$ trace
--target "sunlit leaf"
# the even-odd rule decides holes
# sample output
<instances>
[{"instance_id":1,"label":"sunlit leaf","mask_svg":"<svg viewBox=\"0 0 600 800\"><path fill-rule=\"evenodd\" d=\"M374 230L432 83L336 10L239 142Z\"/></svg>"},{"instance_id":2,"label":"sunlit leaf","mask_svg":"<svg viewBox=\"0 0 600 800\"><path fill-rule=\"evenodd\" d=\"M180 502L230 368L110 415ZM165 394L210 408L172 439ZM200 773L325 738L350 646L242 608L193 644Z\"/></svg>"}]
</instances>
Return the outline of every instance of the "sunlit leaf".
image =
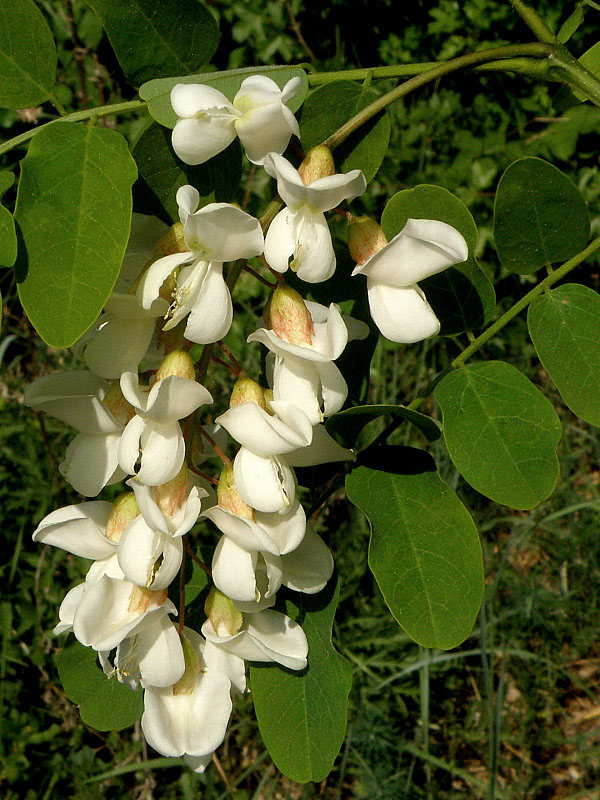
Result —
<instances>
[{"instance_id":1,"label":"sunlit leaf","mask_svg":"<svg viewBox=\"0 0 600 800\"><path fill-rule=\"evenodd\" d=\"M589 214L584 200L579 191L566 175L550 164L538 158L523 158L511 164L502 176L497 189L494 214L494 239L501 263L508 271L524 274L534 272L544 266L569 259L583 249L588 242L590 227Z\"/></svg>"},{"instance_id":2,"label":"sunlit leaf","mask_svg":"<svg viewBox=\"0 0 600 800\"><path fill-rule=\"evenodd\" d=\"M44 128L32 139L27 156L23 160L15 216L23 239L17 259L17 275L20 299L29 318L42 338L53 347L68 347L86 330L99 314L111 291L120 269L129 234L132 207L131 188L136 176L135 164L121 135L109 129L64 122Z\"/></svg>"},{"instance_id":3,"label":"sunlit leaf","mask_svg":"<svg viewBox=\"0 0 600 800\"><path fill-rule=\"evenodd\" d=\"M345 736L347 716L347 702L351 684L351 667L333 647L331 639L332 624L339 597L339 587L334 577L323 591L314 596L302 595L297 607L288 602L288 611L298 618L307 637L309 646L308 667L300 673L273 665L250 665L250 683L261 736L276 766L290 779L298 782L321 781L328 775Z\"/></svg>"},{"instance_id":4,"label":"sunlit leaf","mask_svg":"<svg viewBox=\"0 0 600 800\"><path fill-rule=\"evenodd\" d=\"M37 105L49 97L55 84L57 56L54 41L50 30L43 15L32 0L0 0L0 106L11 108L23 108Z\"/></svg>"},{"instance_id":5,"label":"sunlit leaf","mask_svg":"<svg viewBox=\"0 0 600 800\"><path fill-rule=\"evenodd\" d=\"M476 225L469 211L462 201L443 188L432 185L420 185L412 189L398 192L388 202L382 215L381 224L388 240L401 231L409 218L439 220L451 225L461 233L468 245L469 255L468 260L420 282L424 292L440 321L442 335L452 335L484 326L492 318L495 308L495 293L492 284L475 259L478 234Z\"/></svg>"},{"instance_id":6,"label":"sunlit leaf","mask_svg":"<svg viewBox=\"0 0 600 800\"><path fill-rule=\"evenodd\" d=\"M516 368L504 362L490 361L456 369L443 378L435 389L434 395L442 410L444 435L452 461L465 480L479 492L497 502L519 509L532 508L551 494L558 480L559 470L556 448L561 436L561 425L553 406L541 392Z\"/></svg>"},{"instance_id":7,"label":"sunlit leaf","mask_svg":"<svg viewBox=\"0 0 600 800\"><path fill-rule=\"evenodd\" d=\"M305 151L319 144L338 129L344 123L376 99L378 95L372 89L364 88L351 81L336 81L319 88L308 97L303 107L300 122L301 141ZM334 156L338 172L347 172L353 169L362 169L367 181L371 180L377 172L386 153L390 134L390 120L386 112L382 112L363 126L349 137L335 150Z\"/></svg>"},{"instance_id":8,"label":"sunlit leaf","mask_svg":"<svg viewBox=\"0 0 600 800\"><path fill-rule=\"evenodd\" d=\"M566 405L580 418L596 426L600 426L600 295L583 285L566 284L536 298L529 308L528 317L529 332L541 362L556 385Z\"/></svg>"},{"instance_id":9,"label":"sunlit leaf","mask_svg":"<svg viewBox=\"0 0 600 800\"><path fill-rule=\"evenodd\" d=\"M578 4L573 12L568 17L561 26L558 32L557 37L558 41L564 44L567 42L580 26L584 20L585 8L582 4Z\"/></svg>"},{"instance_id":10,"label":"sunlit leaf","mask_svg":"<svg viewBox=\"0 0 600 800\"><path fill-rule=\"evenodd\" d=\"M151 78L167 77L179 73L187 74L208 63L215 51L219 40L219 31L215 17L203 4L195 0L120 0L88 0L89 4L101 20L121 66L132 82L137 85Z\"/></svg>"},{"instance_id":11,"label":"sunlit leaf","mask_svg":"<svg viewBox=\"0 0 600 800\"><path fill-rule=\"evenodd\" d=\"M155 120L165 127L174 128L177 118L170 103L170 94L173 87L179 83L190 84L196 83L207 84L217 89L227 96L229 100L233 100L244 79L252 75L264 75L272 79L282 89L289 80L294 77L299 77L302 81L300 87L287 104L293 112L297 111L306 96L308 89L308 80L305 72L300 67L276 66L246 68L217 72L212 72L151 80L141 86L140 91L140 97L149 103L149 112Z\"/></svg>"},{"instance_id":12,"label":"sunlit leaf","mask_svg":"<svg viewBox=\"0 0 600 800\"><path fill-rule=\"evenodd\" d=\"M98 730L120 730L131 725L141 718L143 710L143 691L139 687L135 692L127 685L120 682L116 676L106 677L99 665L97 652L76 642L64 648L58 660L58 672L66 694L71 701L78 705L82 721Z\"/></svg>"},{"instance_id":13,"label":"sunlit leaf","mask_svg":"<svg viewBox=\"0 0 600 800\"><path fill-rule=\"evenodd\" d=\"M405 447L384 446L364 451L361 464L346 477L347 496L369 519L372 531L369 549L369 564L390 611L410 637L423 646L447 649L457 646L469 635L480 606L483 592L483 565L480 541L472 518L453 490L439 477L432 458L423 451Z\"/></svg>"}]
</instances>

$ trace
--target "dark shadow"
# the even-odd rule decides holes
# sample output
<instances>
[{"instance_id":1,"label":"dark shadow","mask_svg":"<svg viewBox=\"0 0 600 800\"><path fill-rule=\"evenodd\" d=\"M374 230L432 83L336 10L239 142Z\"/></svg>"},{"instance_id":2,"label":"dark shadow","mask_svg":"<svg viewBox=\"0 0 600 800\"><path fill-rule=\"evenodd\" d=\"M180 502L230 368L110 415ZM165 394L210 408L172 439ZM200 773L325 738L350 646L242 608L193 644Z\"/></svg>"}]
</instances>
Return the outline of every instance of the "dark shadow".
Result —
<instances>
[{"instance_id":1,"label":"dark shadow","mask_svg":"<svg viewBox=\"0 0 600 800\"><path fill-rule=\"evenodd\" d=\"M364 466L370 469L395 474L414 475L426 472L437 472L434 460L427 452L415 448L396 445L372 445L360 453L353 468Z\"/></svg>"}]
</instances>

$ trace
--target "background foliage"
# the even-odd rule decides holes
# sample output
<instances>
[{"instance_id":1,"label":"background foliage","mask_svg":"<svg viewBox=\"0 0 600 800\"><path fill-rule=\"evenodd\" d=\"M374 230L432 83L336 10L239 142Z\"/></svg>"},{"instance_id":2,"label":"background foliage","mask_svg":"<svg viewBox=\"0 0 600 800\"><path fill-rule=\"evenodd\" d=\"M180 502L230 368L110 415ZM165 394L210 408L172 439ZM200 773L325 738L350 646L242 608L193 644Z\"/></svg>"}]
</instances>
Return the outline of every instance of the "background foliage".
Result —
<instances>
[{"instance_id":1,"label":"background foliage","mask_svg":"<svg viewBox=\"0 0 600 800\"><path fill-rule=\"evenodd\" d=\"M3 531L0 675L0 788L7 800L38 798L269 798L396 798L401 797L596 798L600 749L596 586L599 574L598 433L566 410L545 369L552 375L551 354L541 368L527 337L527 320L517 317L503 335L488 342L481 355L516 365L558 408L564 433L559 449L561 480L555 494L532 511L510 511L487 501L458 476L441 438L428 445L444 478L473 511L483 540L486 583L484 606L471 636L459 649L445 653L414 645L389 615L367 563L368 524L338 492L320 518L319 529L334 552L341 580L333 642L353 667L349 733L333 773L322 784L301 786L281 777L271 764L252 717L250 698L240 700L217 767L198 777L147 750L138 728L102 734L83 724L58 683L56 662L63 643L50 634L65 589L82 579L86 561L34 545L29 538L34 525L53 508L76 500L55 471L71 434L60 423L38 419L22 406L23 387L36 376L70 366L70 354L43 346L19 309L12 272L1 271L0 286L5 304L0 346L2 368L0 446ZM482 269L495 282L502 309L527 290L531 277L509 272L492 247L492 214L498 180L510 162L528 156L545 158L569 176L585 197L595 234L600 230L600 179L597 154L600 108L571 105L560 88L502 74L468 72L446 77L391 107L390 146L363 205L366 213L379 217L393 194L430 182L452 191L466 204L481 233L475 251ZM386 0L329 3L219 0L209 5L219 24L222 36L212 61L218 69L309 62L324 70L450 58L479 47L529 40L530 35L507 3L485 0L396 3ZM147 75L136 72L135 56L125 75L111 47L110 3L42 0L37 5L58 44L57 101L71 111L132 98ZM428 342L405 348L383 341L374 352L369 403L406 403L422 388L416 383L443 369L460 350L451 335L433 349ZM175 161L167 180L142 169L144 146L160 132L143 113L119 121L118 128L133 146L143 180L134 187L134 209L170 215L175 208L157 206L157 200L188 180L210 192L215 180ZM252 364L244 335L265 298L244 278L235 293L243 309L228 339L245 364ZM0 110L0 124L6 139L56 115L47 103L16 111ZM585 18L568 44L577 55L596 42L600 11L584 5ZM575 8L571 2L548 0L537 9L555 31ZM267 199L267 178L254 176L245 201L252 211ZM416 427L401 425L393 443L422 449L426 443ZM573 280L598 291L598 260L572 273ZM14 210L17 188L5 179L3 205ZM2 170L13 169L25 149L2 155ZM530 329L538 315L554 313L550 303L531 306ZM442 394L431 400L425 410L441 419ZM370 439L379 431L377 419L362 434ZM376 81L377 92L392 87L392 82ZM212 377L217 385L228 380L217 370Z\"/></svg>"}]
</instances>

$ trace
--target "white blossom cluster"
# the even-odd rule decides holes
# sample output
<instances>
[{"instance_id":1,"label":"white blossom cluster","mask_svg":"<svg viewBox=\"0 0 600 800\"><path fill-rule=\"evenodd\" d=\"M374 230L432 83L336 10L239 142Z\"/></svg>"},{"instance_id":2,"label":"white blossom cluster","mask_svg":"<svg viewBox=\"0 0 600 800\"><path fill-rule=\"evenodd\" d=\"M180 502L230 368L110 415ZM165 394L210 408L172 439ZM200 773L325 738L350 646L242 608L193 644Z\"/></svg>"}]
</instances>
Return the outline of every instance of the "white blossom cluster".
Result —
<instances>
[{"instance_id":1,"label":"white blossom cluster","mask_svg":"<svg viewBox=\"0 0 600 800\"><path fill-rule=\"evenodd\" d=\"M232 204L212 203L199 208L200 194L190 185L177 192L180 223L169 229L156 219L135 217L120 278L99 319L74 347L86 369L41 377L27 389L26 403L67 423L77 431L59 468L76 492L94 499L107 485L125 480L127 488L113 503L92 499L51 512L39 524L32 538L91 560L85 580L66 593L54 633L71 631L81 644L94 648L107 675L144 690L143 732L150 745L165 756L184 756L194 770L202 771L225 736L234 693L245 691L245 661L276 662L295 671L307 667L308 645L302 627L273 607L280 586L304 593L319 593L333 573L333 559L327 546L308 523L298 496L294 468L350 459L353 454L336 443L325 430L324 419L342 408L349 390L336 362L350 340L367 336L369 327L340 313L339 306L307 302L280 277L291 267L308 284L323 281L332 276L337 263L324 213L361 194L367 185L360 170L335 175L332 158L305 159L298 171L281 155L299 126L285 103L298 88L294 78L281 90L267 77L246 78L232 103L213 87L181 84L172 89L172 105L179 118L172 135L174 150L186 163L201 164L239 137L250 161L261 165L275 180L284 208L273 218L265 238L259 221ZM396 341L416 341L437 332L439 324L416 282L468 257L464 238L447 224L431 220L409 220L404 230L387 245L379 229L351 237L350 248L367 283L373 318L385 335ZM214 402L210 392L198 380L189 347L216 343L228 333L234 313L230 293L222 274L224 263L262 255L279 281L264 311L262 325L247 338L267 347L268 388L241 374L233 388L227 409L210 425L202 423L198 411ZM205 604L206 619L199 633L184 626L183 613L168 597L168 588L179 576L186 552L194 553L186 538L201 519L208 519L220 533L210 568L213 584ZM199 469L200 462L223 461L215 490ZM232 461L226 454L225 432L240 445Z\"/></svg>"}]
</instances>

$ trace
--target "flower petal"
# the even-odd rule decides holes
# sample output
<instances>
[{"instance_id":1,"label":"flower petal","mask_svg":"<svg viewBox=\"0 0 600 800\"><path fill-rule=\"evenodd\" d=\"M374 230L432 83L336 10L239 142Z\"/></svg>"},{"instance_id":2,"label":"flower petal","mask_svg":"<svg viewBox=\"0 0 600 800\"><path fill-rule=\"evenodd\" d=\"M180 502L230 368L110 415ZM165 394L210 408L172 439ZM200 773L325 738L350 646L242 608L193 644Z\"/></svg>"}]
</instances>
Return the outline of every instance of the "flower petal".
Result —
<instances>
[{"instance_id":1,"label":"flower petal","mask_svg":"<svg viewBox=\"0 0 600 800\"><path fill-rule=\"evenodd\" d=\"M156 615L156 619L137 634L135 643L141 678L144 686L164 687L171 686L181 678L185 669L185 664L182 645L176 628L167 615Z\"/></svg>"},{"instance_id":2,"label":"flower petal","mask_svg":"<svg viewBox=\"0 0 600 800\"><path fill-rule=\"evenodd\" d=\"M398 287L372 281L368 278L367 283L368 296L371 315L375 323L384 337L391 341L403 343L414 343L425 339L438 333L440 329L440 324L435 314L426 300L423 292L416 285L411 287Z\"/></svg>"},{"instance_id":3,"label":"flower petal","mask_svg":"<svg viewBox=\"0 0 600 800\"><path fill-rule=\"evenodd\" d=\"M293 473L289 466L282 460L275 457L263 457L255 454L243 446L238 452L234 461L234 480L239 493L243 500L258 511L273 512L285 509L295 500L295 485Z\"/></svg>"},{"instance_id":4,"label":"flower petal","mask_svg":"<svg viewBox=\"0 0 600 800\"><path fill-rule=\"evenodd\" d=\"M312 438L312 427L306 415L294 405L281 400L272 409L284 419L269 414L252 401L236 405L215 419L224 427L234 439L254 453L264 456L280 455L308 445Z\"/></svg>"},{"instance_id":5,"label":"flower petal","mask_svg":"<svg viewBox=\"0 0 600 800\"><path fill-rule=\"evenodd\" d=\"M320 537L309 527L301 544L292 552L282 557L283 577L282 583L289 588L298 591L311 594L317 593L323 589L333 573L334 563L330 550Z\"/></svg>"},{"instance_id":6,"label":"flower petal","mask_svg":"<svg viewBox=\"0 0 600 800\"><path fill-rule=\"evenodd\" d=\"M72 441L67 448L64 459L59 466L59 471L73 487L79 493L89 497L96 496L106 485L119 481L124 477L124 473L119 469L117 454L121 437L119 433L104 435L91 435L80 433Z\"/></svg>"},{"instance_id":7,"label":"flower petal","mask_svg":"<svg viewBox=\"0 0 600 800\"><path fill-rule=\"evenodd\" d=\"M265 239L264 255L267 262L271 268L281 273L286 272L289 266L289 260L294 254L296 247L296 213L286 207L275 216L268 229Z\"/></svg>"},{"instance_id":8,"label":"flower petal","mask_svg":"<svg viewBox=\"0 0 600 800\"><path fill-rule=\"evenodd\" d=\"M215 585L218 589L233 600L252 602L257 600L257 592L255 572L258 556L258 552L249 552L239 547L227 536L222 536L215 549L212 562L212 578Z\"/></svg>"},{"instance_id":9,"label":"flower petal","mask_svg":"<svg viewBox=\"0 0 600 800\"><path fill-rule=\"evenodd\" d=\"M236 133L234 126L235 117L228 112L223 113L207 114L199 118L186 118L178 120L172 132L172 143L173 149L179 158L186 163L192 165L198 165L204 163L225 149L235 139Z\"/></svg>"},{"instance_id":10,"label":"flower petal","mask_svg":"<svg viewBox=\"0 0 600 800\"><path fill-rule=\"evenodd\" d=\"M104 534L105 527L112 509L112 504L105 501L92 501L70 506L56 510L45 517L39 524L34 532L32 537L34 541L39 542L57 547L79 556L95 560L107 558L115 553L115 543L106 538Z\"/></svg>"},{"instance_id":11,"label":"flower petal","mask_svg":"<svg viewBox=\"0 0 600 800\"><path fill-rule=\"evenodd\" d=\"M214 342L222 338L228 333L233 317L233 308L229 290L222 276L222 264L209 263L200 291L191 309L184 335L190 341L201 344L206 344Z\"/></svg>"},{"instance_id":12,"label":"flower petal","mask_svg":"<svg viewBox=\"0 0 600 800\"><path fill-rule=\"evenodd\" d=\"M374 255L363 265L356 268L352 274L364 274L373 281L381 282L396 287L407 287L420 281L468 258L468 247L462 235L449 224L437 220L409 219L402 230L383 248Z\"/></svg>"},{"instance_id":13,"label":"flower petal","mask_svg":"<svg viewBox=\"0 0 600 800\"><path fill-rule=\"evenodd\" d=\"M258 255L263 252L264 242L262 230L258 220L235 206L225 203L211 203L188 217L184 228L186 240L193 249L205 251L210 261L219 262L226 262L240 258L248 258Z\"/></svg>"},{"instance_id":14,"label":"flower petal","mask_svg":"<svg viewBox=\"0 0 600 800\"><path fill-rule=\"evenodd\" d=\"M160 290L163 283L175 269L185 263L192 261L194 257L191 252L179 252L168 255L156 260L146 271L141 280L137 290L137 297L144 309L150 309L153 304L159 296Z\"/></svg>"},{"instance_id":15,"label":"flower petal","mask_svg":"<svg viewBox=\"0 0 600 800\"><path fill-rule=\"evenodd\" d=\"M200 112L214 109L234 111L232 104L224 94L215 88L205 84L176 84L171 91L170 99L173 110L178 117L185 118L192 118Z\"/></svg>"}]
</instances>

